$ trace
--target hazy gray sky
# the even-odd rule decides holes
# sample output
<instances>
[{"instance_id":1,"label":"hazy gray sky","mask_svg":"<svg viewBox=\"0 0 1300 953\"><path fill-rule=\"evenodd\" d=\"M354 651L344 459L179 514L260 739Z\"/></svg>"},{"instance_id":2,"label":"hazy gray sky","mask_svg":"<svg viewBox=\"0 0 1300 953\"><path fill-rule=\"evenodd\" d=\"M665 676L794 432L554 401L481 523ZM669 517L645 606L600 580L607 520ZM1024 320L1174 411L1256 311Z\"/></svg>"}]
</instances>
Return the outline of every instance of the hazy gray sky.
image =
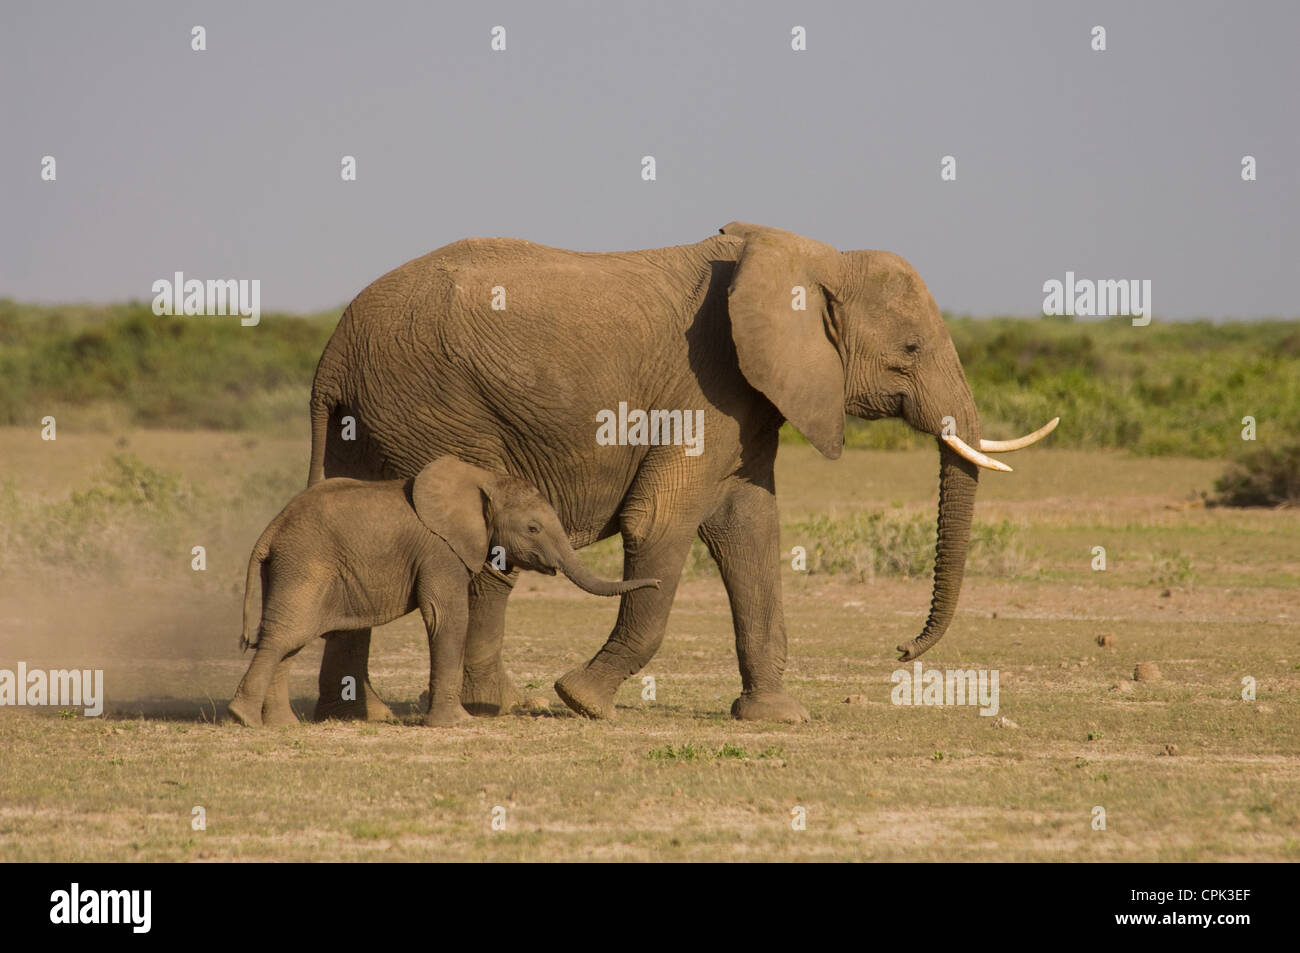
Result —
<instances>
[{"instance_id":1,"label":"hazy gray sky","mask_svg":"<svg viewBox=\"0 0 1300 953\"><path fill-rule=\"evenodd\" d=\"M383 272L459 237L501 235L592 251L696 242L733 219L787 227L841 248L887 248L912 260L944 309L974 313L1040 313L1043 282L1072 270L1080 277L1151 279L1156 318L1300 316L1294 285L1300 253L1299 3L789 2L358 2L352 3L4 2L0 26L0 296L43 301L151 299L151 283L180 269L190 278L260 278L264 311L336 308ZM357 157L357 182L340 180L342 155ZM1242 182L1241 156L1257 157L1258 181ZM41 156L57 159L57 182L40 181ZM656 157L658 181L641 181L641 156ZM939 180L943 155L957 158L956 182ZM206 27L207 51L190 50L191 27ZM507 51L491 52L491 28L506 27ZM791 51L792 26L807 28L807 51ZM1107 51L1092 52L1090 29L1105 26Z\"/></svg>"}]
</instances>

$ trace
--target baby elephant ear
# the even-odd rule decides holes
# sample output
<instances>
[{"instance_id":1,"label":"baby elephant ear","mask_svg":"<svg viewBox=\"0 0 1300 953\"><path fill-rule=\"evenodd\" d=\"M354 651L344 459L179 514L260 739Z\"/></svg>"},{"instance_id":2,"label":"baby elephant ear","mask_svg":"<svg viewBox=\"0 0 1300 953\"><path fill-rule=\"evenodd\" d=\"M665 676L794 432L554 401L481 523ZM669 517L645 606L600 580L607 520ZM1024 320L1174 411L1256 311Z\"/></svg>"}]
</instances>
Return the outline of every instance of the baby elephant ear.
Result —
<instances>
[{"instance_id":1,"label":"baby elephant ear","mask_svg":"<svg viewBox=\"0 0 1300 953\"><path fill-rule=\"evenodd\" d=\"M445 541L472 573L479 572L487 558L489 541L485 510L488 499L486 488L492 474L451 456L443 456L429 463L415 477L411 486L411 502L418 517L425 527Z\"/></svg>"}]
</instances>

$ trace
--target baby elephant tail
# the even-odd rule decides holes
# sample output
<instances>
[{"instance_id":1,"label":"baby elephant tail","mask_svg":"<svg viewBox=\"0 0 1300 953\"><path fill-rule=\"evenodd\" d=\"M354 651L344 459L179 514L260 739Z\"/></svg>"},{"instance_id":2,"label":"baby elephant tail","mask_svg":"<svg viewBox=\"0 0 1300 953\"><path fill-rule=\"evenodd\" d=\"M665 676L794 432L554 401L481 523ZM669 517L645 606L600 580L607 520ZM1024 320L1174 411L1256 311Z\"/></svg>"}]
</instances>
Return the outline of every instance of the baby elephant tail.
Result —
<instances>
[{"instance_id":1,"label":"baby elephant tail","mask_svg":"<svg viewBox=\"0 0 1300 953\"><path fill-rule=\"evenodd\" d=\"M257 644L260 637L260 613L255 614L253 606L253 595L254 587L261 573L261 568L270 551L270 535L269 527L256 544L250 558L246 575L246 585L243 606L243 627L240 643L241 652Z\"/></svg>"}]
</instances>

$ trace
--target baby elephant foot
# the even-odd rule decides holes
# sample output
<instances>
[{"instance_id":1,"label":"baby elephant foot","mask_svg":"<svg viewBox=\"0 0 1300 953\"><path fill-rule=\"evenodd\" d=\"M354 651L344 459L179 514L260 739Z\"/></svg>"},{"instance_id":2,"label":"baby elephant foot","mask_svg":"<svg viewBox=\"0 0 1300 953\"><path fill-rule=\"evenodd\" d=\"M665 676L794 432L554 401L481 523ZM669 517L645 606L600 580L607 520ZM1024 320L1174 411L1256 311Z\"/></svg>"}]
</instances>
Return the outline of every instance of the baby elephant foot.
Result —
<instances>
[{"instance_id":1,"label":"baby elephant foot","mask_svg":"<svg viewBox=\"0 0 1300 953\"><path fill-rule=\"evenodd\" d=\"M762 720L798 723L809 721L811 717L804 706L791 696L783 692L764 691L766 692L746 692L734 701L731 710L732 717L739 720Z\"/></svg>"},{"instance_id":2,"label":"baby elephant foot","mask_svg":"<svg viewBox=\"0 0 1300 953\"><path fill-rule=\"evenodd\" d=\"M263 724L261 706L254 707L244 698L238 696L228 704L227 714L230 719L241 725L249 727L259 727Z\"/></svg>"},{"instance_id":3,"label":"baby elephant foot","mask_svg":"<svg viewBox=\"0 0 1300 953\"><path fill-rule=\"evenodd\" d=\"M425 726L434 727L449 727L472 720L472 716L466 711L461 704L457 702L441 702L432 706L424 717L423 722Z\"/></svg>"},{"instance_id":4,"label":"baby elephant foot","mask_svg":"<svg viewBox=\"0 0 1300 953\"><path fill-rule=\"evenodd\" d=\"M595 719L610 719L615 715L614 696L617 684L611 686L607 680L597 677L587 668L577 668L568 672L554 683L554 687L561 700L572 710L585 717Z\"/></svg>"}]
</instances>

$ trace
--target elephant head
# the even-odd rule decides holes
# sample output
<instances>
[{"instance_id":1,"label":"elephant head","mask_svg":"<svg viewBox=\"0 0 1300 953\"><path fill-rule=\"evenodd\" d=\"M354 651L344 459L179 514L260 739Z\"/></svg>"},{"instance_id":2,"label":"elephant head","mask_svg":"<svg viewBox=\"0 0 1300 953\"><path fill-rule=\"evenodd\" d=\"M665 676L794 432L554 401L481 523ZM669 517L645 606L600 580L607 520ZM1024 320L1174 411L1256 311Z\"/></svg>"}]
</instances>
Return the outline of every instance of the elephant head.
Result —
<instances>
[{"instance_id":1,"label":"elephant head","mask_svg":"<svg viewBox=\"0 0 1300 953\"><path fill-rule=\"evenodd\" d=\"M838 251L831 246L779 229L732 222L720 231L743 240L727 298L733 337L742 374L825 456L835 459L842 453L845 412L867 420L898 416L918 430L935 436L941 453L936 555L930 613L920 636L898 647L904 662L918 657L941 639L953 617L964 572L979 468L1011 471L985 454L1019 449L1039 440L1054 428L1059 417L1029 436L1010 441L982 441L979 417L961 365L938 308L918 273L901 257L885 251Z\"/></svg>"},{"instance_id":2,"label":"elephant head","mask_svg":"<svg viewBox=\"0 0 1300 953\"><path fill-rule=\"evenodd\" d=\"M493 547L502 547L510 566L552 575L558 570L585 591L595 595L613 596L637 589L660 586L659 579L636 579L617 582L597 578L578 558L556 513L537 489L525 481L467 464L450 455L431 460L413 479L410 490L412 506L423 525L446 542L472 573L482 570Z\"/></svg>"}]
</instances>

